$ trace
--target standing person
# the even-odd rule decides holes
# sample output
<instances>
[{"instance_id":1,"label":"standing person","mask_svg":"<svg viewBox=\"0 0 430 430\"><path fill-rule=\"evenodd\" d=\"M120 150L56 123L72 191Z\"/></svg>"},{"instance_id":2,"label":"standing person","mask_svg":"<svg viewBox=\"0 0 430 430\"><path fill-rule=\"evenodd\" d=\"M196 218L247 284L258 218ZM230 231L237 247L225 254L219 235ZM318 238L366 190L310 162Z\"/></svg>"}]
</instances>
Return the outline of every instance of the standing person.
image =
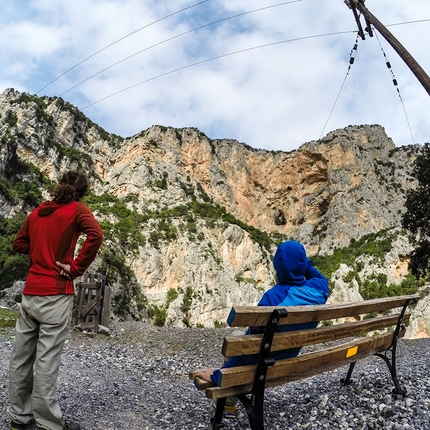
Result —
<instances>
[{"instance_id":1,"label":"standing person","mask_svg":"<svg viewBox=\"0 0 430 430\"><path fill-rule=\"evenodd\" d=\"M305 249L301 243L294 241L286 241L278 246L273 260L278 282L274 287L265 292L257 306L293 306L325 304L329 294L328 281L313 265L311 261L307 258ZM258 359L258 354L232 357L224 364L223 368L235 367L255 363ZM269 356L278 360L296 356L300 351L300 347L283 351L274 352ZM196 375L203 379L216 384L220 369L209 369L206 371L200 372ZM235 417L237 398L228 396L224 413L225 417ZM313 323L278 326L278 331L289 331L316 327L319 322ZM252 334L261 333L261 327L250 327L245 334Z\"/></svg>"},{"instance_id":2,"label":"standing person","mask_svg":"<svg viewBox=\"0 0 430 430\"><path fill-rule=\"evenodd\" d=\"M10 403L8 413L12 421L10 430L23 430L34 420L39 429L50 430L81 430L80 424L64 423L56 392L56 384L63 346L69 332L74 292L73 280L84 273L94 259L101 245L103 238L102 230L89 208L79 202L89 189L88 177L82 171L69 171L64 173L52 194L52 200L44 202L30 214L15 238L13 245L13 251L29 255L30 267L23 292L19 318L16 324L16 338L10 361L9 374L9 389ZM75 246L81 233L87 236L79 252L75 258Z\"/></svg>"}]
</instances>

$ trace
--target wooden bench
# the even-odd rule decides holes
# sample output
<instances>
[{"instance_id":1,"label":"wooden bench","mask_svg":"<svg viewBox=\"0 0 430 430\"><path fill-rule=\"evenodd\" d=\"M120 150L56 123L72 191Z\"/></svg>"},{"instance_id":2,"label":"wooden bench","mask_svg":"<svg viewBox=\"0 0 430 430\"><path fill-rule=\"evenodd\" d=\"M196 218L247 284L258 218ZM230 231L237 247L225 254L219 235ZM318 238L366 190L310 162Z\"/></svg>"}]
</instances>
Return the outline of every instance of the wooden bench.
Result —
<instances>
[{"instance_id":1,"label":"wooden bench","mask_svg":"<svg viewBox=\"0 0 430 430\"><path fill-rule=\"evenodd\" d=\"M382 358L389 368L394 385L393 393L405 395L406 391L401 387L397 376L396 363L396 350L397 340L403 337L410 317L407 308L419 300L419 294L363 301L354 303L327 304L314 306L278 307L239 306L233 307L228 318L228 324L232 327L265 327L264 334L235 336L225 336L221 352L225 358L258 353L258 360L256 364L222 369L218 385L206 381L196 376L197 371L190 372L189 376L199 390L205 390L206 397L218 400L212 424L214 430L223 427L222 420L226 397L235 396L242 402L248 415L252 430L259 430L264 428L263 406L265 389L325 372L349 364L349 368L343 383L348 385L356 362L368 356L375 355ZM269 357L270 352L314 345L312 352L302 353L295 357L276 361ZM318 321L323 323L316 328L284 332L276 332L278 326L288 324L299 324Z\"/></svg>"}]
</instances>

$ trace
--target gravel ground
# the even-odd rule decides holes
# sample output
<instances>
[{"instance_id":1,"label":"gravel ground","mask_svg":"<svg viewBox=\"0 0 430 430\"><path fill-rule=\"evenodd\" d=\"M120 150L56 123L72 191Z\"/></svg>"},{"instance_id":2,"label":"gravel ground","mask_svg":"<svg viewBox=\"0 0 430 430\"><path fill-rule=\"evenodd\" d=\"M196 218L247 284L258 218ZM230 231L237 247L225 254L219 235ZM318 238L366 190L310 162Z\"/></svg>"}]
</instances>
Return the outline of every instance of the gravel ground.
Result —
<instances>
[{"instance_id":1,"label":"gravel ground","mask_svg":"<svg viewBox=\"0 0 430 430\"><path fill-rule=\"evenodd\" d=\"M110 337L99 335L93 338L73 330L64 350L58 385L58 394L65 419L80 422L84 430L152 430L167 429L176 430L209 429L214 407L213 401L205 398L203 393L197 391L188 377L188 372L194 369L217 366L221 361L220 351L223 336L229 329L173 329L155 327L146 323L113 323ZM381 359L373 356L358 363L353 375L353 384L343 387L339 381L346 373L347 367L304 380L267 390L265 404L265 429L272 429L403 429L430 430L430 339L403 340L399 342L397 367L401 383L409 391L406 398L391 395L393 385L387 367ZM6 414L8 378L8 362L13 343L13 331L0 333L0 429L9 429L9 421ZM226 420L226 429L250 429L244 410L240 406L237 420Z\"/></svg>"}]
</instances>

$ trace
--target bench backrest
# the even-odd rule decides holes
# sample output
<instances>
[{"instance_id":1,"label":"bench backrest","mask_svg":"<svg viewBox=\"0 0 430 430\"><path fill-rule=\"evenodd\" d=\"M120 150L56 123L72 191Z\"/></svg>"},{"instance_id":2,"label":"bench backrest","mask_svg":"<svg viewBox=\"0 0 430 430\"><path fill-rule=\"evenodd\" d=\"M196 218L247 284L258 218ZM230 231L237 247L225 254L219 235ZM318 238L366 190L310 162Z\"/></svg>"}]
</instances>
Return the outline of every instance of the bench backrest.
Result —
<instances>
[{"instance_id":1,"label":"bench backrest","mask_svg":"<svg viewBox=\"0 0 430 430\"><path fill-rule=\"evenodd\" d=\"M281 307L238 306L233 307L228 318L228 323L231 327L266 326L269 322L271 316L274 309L281 309L286 310L286 316L280 320L277 326L299 324L313 322L320 322L324 324L318 328L285 332L275 334L273 343L270 351L277 351L321 343L353 336L359 336L367 333L385 329L397 325L400 317L400 312L389 315L377 315L372 318L364 319L368 315L385 312L392 309L401 308L408 304L416 303L420 295L411 295L347 303L330 304L311 306ZM262 334L255 335L233 336L225 336L222 351L225 357L237 356L258 353L261 347ZM404 314L402 323L408 323L411 314ZM340 324L335 322L344 318L348 318L347 322Z\"/></svg>"},{"instance_id":2,"label":"bench backrest","mask_svg":"<svg viewBox=\"0 0 430 430\"><path fill-rule=\"evenodd\" d=\"M233 327L264 326L270 325L274 310L279 309L281 313L278 325L323 322L318 328L275 333L270 341L270 351L280 351L292 348L315 345L316 351L283 360L279 360L267 370L266 386L272 386L306 377L350 363L390 348L394 338L404 337L405 325L410 320L410 314L406 313L406 307L419 301L419 295L409 295L351 303L329 304L313 306L275 307L240 306L233 308L228 319L229 325ZM257 364L244 366L222 369L218 387L208 388L205 393L210 399L249 392L254 382ZM240 336L225 336L222 348L223 356L227 357L261 353L264 334L253 334ZM343 339L342 343L329 347L323 344L330 341L338 341ZM338 320L345 318L345 322L339 323ZM358 335L358 339L349 339Z\"/></svg>"},{"instance_id":3,"label":"bench backrest","mask_svg":"<svg viewBox=\"0 0 430 430\"><path fill-rule=\"evenodd\" d=\"M234 327L263 326L267 325L273 309L287 309L288 315L280 321L280 325L285 324L296 324L321 321L344 318L377 312L381 312L396 308L402 307L410 301L415 302L421 297L417 294L415 295L400 296L369 300L365 300L360 302L327 304L311 306L277 307L251 306L241 306L233 307L230 313L227 321L229 326Z\"/></svg>"}]
</instances>

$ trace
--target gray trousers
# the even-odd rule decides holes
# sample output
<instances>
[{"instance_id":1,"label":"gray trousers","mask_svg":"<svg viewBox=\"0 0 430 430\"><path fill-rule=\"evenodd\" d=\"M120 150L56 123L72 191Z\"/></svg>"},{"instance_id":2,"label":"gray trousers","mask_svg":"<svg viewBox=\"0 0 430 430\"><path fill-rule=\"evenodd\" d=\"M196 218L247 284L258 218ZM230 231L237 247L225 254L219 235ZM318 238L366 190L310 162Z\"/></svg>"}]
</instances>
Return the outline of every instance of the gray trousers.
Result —
<instances>
[{"instance_id":1,"label":"gray trousers","mask_svg":"<svg viewBox=\"0 0 430 430\"><path fill-rule=\"evenodd\" d=\"M63 347L69 333L73 295L35 296L23 295L19 317L16 324L16 335L15 344L11 356L9 370L9 389L10 405L7 411L12 421L23 424L30 422L33 418L39 428L47 430L62 430L64 424L60 407L56 396L57 380Z\"/></svg>"}]
</instances>

